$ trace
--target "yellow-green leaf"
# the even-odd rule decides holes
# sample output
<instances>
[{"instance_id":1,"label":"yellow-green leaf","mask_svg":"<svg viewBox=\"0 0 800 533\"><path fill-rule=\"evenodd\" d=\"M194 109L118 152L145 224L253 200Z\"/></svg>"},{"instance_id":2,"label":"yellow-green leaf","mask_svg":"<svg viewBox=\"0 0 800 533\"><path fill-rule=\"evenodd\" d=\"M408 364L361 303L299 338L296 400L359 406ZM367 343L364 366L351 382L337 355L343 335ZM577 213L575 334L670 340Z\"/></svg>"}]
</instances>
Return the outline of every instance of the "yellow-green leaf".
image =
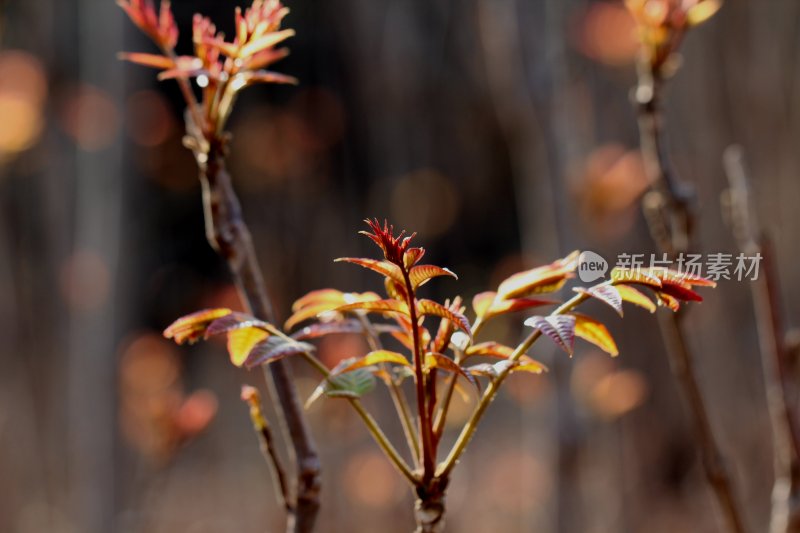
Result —
<instances>
[{"instance_id":1,"label":"yellow-green leaf","mask_svg":"<svg viewBox=\"0 0 800 533\"><path fill-rule=\"evenodd\" d=\"M238 367L243 366L253 348L259 343L267 338L269 334L261 329L253 327L245 327L247 328L236 329L229 332L227 346L231 362Z\"/></svg>"}]
</instances>

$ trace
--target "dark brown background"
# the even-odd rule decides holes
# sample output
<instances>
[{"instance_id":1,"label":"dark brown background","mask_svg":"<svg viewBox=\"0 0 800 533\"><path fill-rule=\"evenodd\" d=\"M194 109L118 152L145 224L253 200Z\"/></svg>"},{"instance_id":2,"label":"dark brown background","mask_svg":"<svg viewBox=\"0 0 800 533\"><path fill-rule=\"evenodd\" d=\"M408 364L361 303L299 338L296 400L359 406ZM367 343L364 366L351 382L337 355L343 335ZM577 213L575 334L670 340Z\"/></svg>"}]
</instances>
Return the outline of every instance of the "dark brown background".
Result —
<instances>
[{"instance_id":1,"label":"dark brown background","mask_svg":"<svg viewBox=\"0 0 800 533\"><path fill-rule=\"evenodd\" d=\"M194 162L180 144L180 101L172 84L157 85L152 72L116 61L118 50L152 50L111 0L6 0L0 11L0 530L19 532L277 532L282 518L238 392L242 382L261 384L261 375L233 369L218 343L177 350L157 335L182 312L234 301L227 273L205 242ZM286 316L292 300L313 288L373 289L377 280L357 269L330 263L335 256L373 253L366 240L355 235L365 216L385 217L418 234L433 261L456 270L461 280L431 283L427 294L441 298L488 289L512 271L578 247L606 253L651 251L635 199L644 186L628 92L633 82L631 27L618 2L567 0L297 0L290 3L291 55L278 69L301 78L301 86L255 88L243 97L231 121L233 172L280 315ZM589 310L608 321L622 352L614 361L583 345L572 361L543 377L514 378L494 406L457 471L449 496L449 530L467 533L505 531L616 532L719 531L714 502L706 487L652 316L631 308L623 322L597 305ZM747 154L763 218L776 240L788 322L798 315L798 171L800 3L792 0L727 0L719 15L687 38L683 68L668 87L667 125L673 159L682 176L698 186L700 247L705 252L735 252L718 203L725 184L720 155L729 144L740 143ZM689 317L699 376L755 532L766 530L771 486L771 449L748 285L723 281ZM322 454L325 482L319 532L410 531L412 498L345 404L332 400L314 405L309 414ZM207 431L177 451L170 445L169 433L137 411L164 378L174 390L178 363L185 392L208 388L217 395L220 409ZM235 2L175 0L174 7L186 47L192 11L202 11L228 27ZM361 347L347 338L319 348L332 361ZM512 343L520 334L519 321L508 321L488 331ZM391 420L388 397L379 391L366 402L383 419ZM305 395L315 386L315 375L298 363L298 384ZM533 353L553 367L554 350L544 342ZM130 396L129 381L146 392Z\"/></svg>"}]
</instances>

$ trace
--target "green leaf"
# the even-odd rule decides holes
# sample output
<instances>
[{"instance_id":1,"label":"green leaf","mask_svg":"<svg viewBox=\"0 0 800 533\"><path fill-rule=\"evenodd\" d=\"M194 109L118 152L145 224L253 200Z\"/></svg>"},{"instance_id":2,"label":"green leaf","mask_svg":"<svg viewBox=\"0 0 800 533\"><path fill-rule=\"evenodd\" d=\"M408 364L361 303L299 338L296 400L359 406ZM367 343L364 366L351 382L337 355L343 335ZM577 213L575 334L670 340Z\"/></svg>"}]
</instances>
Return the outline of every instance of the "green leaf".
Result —
<instances>
[{"instance_id":1,"label":"green leaf","mask_svg":"<svg viewBox=\"0 0 800 533\"><path fill-rule=\"evenodd\" d=\"M306 402L305 407L307 408L321 396L324 395L334 398L346 398L353 399L358 398L373 390L376 384L376 379L372 372L366 368L360 368L353 371L338 375L332 375L321 382ZM346 367L354 362L354 358L350 358L340 363L333 371L335 373L342 367Z\"/></svg>"}]
</instances>

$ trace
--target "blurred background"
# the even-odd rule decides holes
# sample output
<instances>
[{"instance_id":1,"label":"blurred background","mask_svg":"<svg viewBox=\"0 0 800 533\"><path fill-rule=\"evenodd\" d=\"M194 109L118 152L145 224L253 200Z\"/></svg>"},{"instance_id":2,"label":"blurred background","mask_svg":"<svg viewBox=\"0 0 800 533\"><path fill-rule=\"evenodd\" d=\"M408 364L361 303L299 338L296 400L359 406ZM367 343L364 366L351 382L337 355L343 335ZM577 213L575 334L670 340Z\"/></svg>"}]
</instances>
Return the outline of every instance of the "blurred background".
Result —
<instances>
[{"instance_id":1,"label":"blurred background","mask_svg":"<svg viewBox=\"0 0 800 533\"><path fill-rule=\"evenodd\" d=\"M182 144L182 105L174 83L157 84L153 71L116 61L117 51L154 51L111 0L0 0L0 530L19 533L280 531L283 517L238 391L244 382L264 387L261 373L234 369L218 342L179 349L159 335L174 318L202 307L239 305L225 266L206 244L195 163ZM427 296L441 298L487 290L514 271L551 260L576 247L610 256L653 251L636 201L646 186L628 92L635 82L633 25L620 0L328 0L291 0L286 26L297 29L289 57L275 69L300 78L300 85L248 89L231 119L231 168L279 315L285 319L292 301L311 289L333 286L346 290L374 290L376 278L358 268L331 264L334 257L374 253L370 242L356 234L366 216L388 217L397 226L418 232L432 262L452 268L461 278L426 285ZM671 378L654 316L631 309L623 321L596 304L587 310L603 318L616 337L622 356L613 360L582 343L571 361L542 342L533 354L557 370L541 377L512 376L457 470L449 492L449 532L709 532L721 530L715 502L705 483L680 396ZM798 275L800 98L800 3L793 0L726 0L720 14L687 37L682 68L667 89L667 128L675 168L698 187L700 251L737 252L718 203L725 182L720 155L731 142L744 146L763 218L776 240L787 320L800 314ZM766 531L772 481L772 452L748 283L725 281L689 312L690 336L703 389L754 531ZM344 401L318 401L308 412L325 467L320 533L412 530L411 495ZM191 15L197 10L231 31L235 1L173 0L183 50L188 50ZM364 349L359 339L342 336L325 340L319 352L329 364ZM379 390L365 401L394 438L401 438L388 395ZM520 316L488 327L486 334L514 343L521 336ZM304 398L318 378L298 360L294 369ZM450 424L462 424L474 399L456 402Z\"/></svg>"}]
</instances>

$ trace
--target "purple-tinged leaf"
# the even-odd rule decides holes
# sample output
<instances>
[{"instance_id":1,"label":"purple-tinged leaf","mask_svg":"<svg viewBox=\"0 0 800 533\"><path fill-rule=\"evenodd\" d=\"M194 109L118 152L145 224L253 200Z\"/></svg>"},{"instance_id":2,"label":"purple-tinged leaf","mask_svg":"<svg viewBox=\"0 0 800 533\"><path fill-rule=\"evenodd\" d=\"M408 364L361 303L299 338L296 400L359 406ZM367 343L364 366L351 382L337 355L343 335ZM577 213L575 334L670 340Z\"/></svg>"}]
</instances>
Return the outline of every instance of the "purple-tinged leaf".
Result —
<instances>
[{"instance_id":1,"label":"purple-tinged leaf","mask_svg":"<svg viewBox=\"0 0 800 533\"><path fill-rule=\"evenodd\" d=\"M610 306L613 309L621 316L623 316L622 302L622 298L618 290L614 286L606 284L601 284L588 288L578 287L573 290L576 292L586 294L595 298Z\"/></svg>"},{"instance_id":2,"label":"purple-tinged leaf","mask_svg":"<svg viewBox=\"0 0 800 533\"><path fill-rule=\"evenodd\" d=\"M575 336L575 317L570 315L551 315L546 317L540 316L535 316L531 317L525 321L525 325L529 326L540 331L549 337L560 347L572 356Z\"/></svg>"}]
</instances>

